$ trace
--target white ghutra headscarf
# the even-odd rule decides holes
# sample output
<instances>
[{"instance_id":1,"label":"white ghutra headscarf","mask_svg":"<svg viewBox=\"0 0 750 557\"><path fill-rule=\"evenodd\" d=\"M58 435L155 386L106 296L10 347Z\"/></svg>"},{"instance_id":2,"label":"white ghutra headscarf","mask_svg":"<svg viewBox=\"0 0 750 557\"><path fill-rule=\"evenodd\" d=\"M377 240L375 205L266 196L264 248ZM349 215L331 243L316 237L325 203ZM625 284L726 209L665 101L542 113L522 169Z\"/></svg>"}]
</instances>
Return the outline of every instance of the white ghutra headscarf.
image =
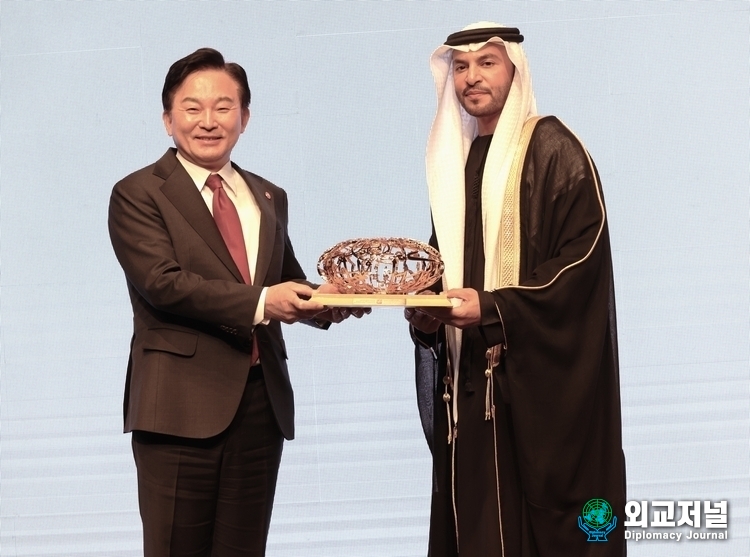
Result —
<instances>
[{"instance_id":1,"label":"white ghutra headscarf","mask_svg":"<svg viewBox=\"0 0 750 557\"><path fill-rule=\"evenodd\" d=\"M451 46L443 44L431 54L430 64L437 91L437 111L429 136L426 154L426 169L431 209L440 252L445 264L443 279L443 290L463 287L465 204L465 166L469 151L478 129L476 118L468 114L459 103L454 87L452 65L453 51L472 52L480 50L489 42L503 45L516 70L508 97L498 122L485 162L482 184L482 218L485 258L484 290L493 290L499 286L499 246L501 230L501 210L505 188L524 122L530 117L536 115L536 108L526 56L520 44L494 36L485 41ZM458 370L462 331L448 326L447 333L453 369ZM498 28L499 35L510 28L491 22L479 22L468 26L462 30Z\"/></svg>"}]
</instances>

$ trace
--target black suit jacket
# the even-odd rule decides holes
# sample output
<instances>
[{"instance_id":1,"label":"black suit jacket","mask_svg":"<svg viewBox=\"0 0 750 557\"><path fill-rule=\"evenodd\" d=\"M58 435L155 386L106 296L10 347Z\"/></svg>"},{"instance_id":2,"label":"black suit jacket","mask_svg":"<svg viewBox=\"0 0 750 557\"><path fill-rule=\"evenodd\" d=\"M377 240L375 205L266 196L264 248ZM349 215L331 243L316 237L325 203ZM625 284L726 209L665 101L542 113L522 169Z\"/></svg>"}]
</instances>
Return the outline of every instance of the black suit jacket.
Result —
<instances>
[{"instance_id":1,"label":"black suit jacket","mask_svg":"<svg viewBox=\"0 0 750 557\"><path fill-rule=\"evenodd\" d=\"M198 189L176 157L176 149L169 149L159 161L126 177L115 185L110 199L109 228L113 248L125 274L133 310L134 325L124 398L125 431L142 430L194 438L206 438L222 432L230 423L238 407L249 372L252 334L257 335L266 386L278 425L287 440L294 437L294 414L293 395L286 363L287 355L279 321L253 328L252 322L262 287L290 280L305 280L305 276L296 258L287 232L287 199L285 191L264 179L235 166L251 190L261 212L258 256L254 285L245 284Z\"/></svg>"}]
</instances>

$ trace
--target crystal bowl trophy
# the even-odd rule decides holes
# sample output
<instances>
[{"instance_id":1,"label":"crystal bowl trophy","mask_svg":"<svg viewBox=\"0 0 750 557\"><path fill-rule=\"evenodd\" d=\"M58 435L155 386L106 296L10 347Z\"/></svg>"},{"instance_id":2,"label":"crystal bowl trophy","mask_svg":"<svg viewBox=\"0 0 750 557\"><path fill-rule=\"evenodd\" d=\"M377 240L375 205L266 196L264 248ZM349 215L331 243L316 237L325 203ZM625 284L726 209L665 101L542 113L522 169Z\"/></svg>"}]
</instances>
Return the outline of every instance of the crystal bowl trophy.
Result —
<instances>
[{"instance_id":1,"label":"crystal bowl trophy","mask_svg":"<svg viewBox=\"0 0 750 557\"><path fill-rule=\"evenodd\" d=\"M318 271L322 278L339 289L339 294L314 294L312 299L324 305L335 307L365 307L388 306L413 307L437 306L450 307L451 303L445 295L422 295L416 294L431 286L441 278L445 266L438 251L425 243L406 238L361 238L340 242L324 252L318 260Z\"/></svg>"}]
</instances>

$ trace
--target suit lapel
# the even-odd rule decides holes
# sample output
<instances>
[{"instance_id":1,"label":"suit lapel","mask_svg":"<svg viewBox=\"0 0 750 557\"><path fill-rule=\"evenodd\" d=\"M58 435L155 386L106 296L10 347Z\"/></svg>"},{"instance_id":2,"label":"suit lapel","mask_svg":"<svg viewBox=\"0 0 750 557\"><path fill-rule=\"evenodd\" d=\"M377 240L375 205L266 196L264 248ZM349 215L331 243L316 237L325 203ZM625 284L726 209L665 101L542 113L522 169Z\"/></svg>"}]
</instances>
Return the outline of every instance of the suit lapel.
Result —
<instances>
[{"instance_id":1,"label":"suit lapel","mask_svg":"<svg viewBox=\"0 0 750 557\"><path fill-rule=\"evenodd\" d=\"M249 188L260 210L261 218L260 222L258 251L254 281L255 285L263 285L267 274L274 249L276 225L276 212L273 198L269 190L264 187L261 179L233 165L235 170L239 172Z\"/></svg>"},{"instance_id":2,"label":"suit lapel","mask_svg":"<svg viewBox=\"0 0 750 557\"><path fill-rule=\"evenodd\" d=\"M169 149L165 155L156 163L153 174L165 180L161 187L161 191L206 243L239 282L244 282L240 273L229 252L210 212L207 207L203 198L185 169L176 158L174 149Z\"/></svg>"}]
</instances>

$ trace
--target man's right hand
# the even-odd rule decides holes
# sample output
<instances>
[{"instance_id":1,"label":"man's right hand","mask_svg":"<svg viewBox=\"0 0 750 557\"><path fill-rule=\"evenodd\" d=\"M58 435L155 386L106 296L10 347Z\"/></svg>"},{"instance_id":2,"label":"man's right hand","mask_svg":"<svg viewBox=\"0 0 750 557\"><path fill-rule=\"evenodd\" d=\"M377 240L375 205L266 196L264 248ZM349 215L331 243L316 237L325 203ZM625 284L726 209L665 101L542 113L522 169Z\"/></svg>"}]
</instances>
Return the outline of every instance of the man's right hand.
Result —
<instances>
[{"instance_id":1,"label":"man's right hand","mask_svg":"<svg viewBox=\"0 0 750 557\"><path fill-rule=\"evenodd\" d=\"M309 319L326 310L326 307L309 299L314 291L309 285L292 282L285 282L268 288L265 299L264 318L269 319L274 319L289 324L293 323L302 319Z\"/></svg>"},{"instance_id":2,"label":"man's right hand","mask_svg":"<svg viewBox=\"0 0 750 557\"><path fill-rule=\"evenodd\" d=\"M416 329L425 333L430 334L437 331L441 324L439 320L431 316L424 313L417 308L404 308L404 316L409 323Z\"/></svg>"}]
</instances>

